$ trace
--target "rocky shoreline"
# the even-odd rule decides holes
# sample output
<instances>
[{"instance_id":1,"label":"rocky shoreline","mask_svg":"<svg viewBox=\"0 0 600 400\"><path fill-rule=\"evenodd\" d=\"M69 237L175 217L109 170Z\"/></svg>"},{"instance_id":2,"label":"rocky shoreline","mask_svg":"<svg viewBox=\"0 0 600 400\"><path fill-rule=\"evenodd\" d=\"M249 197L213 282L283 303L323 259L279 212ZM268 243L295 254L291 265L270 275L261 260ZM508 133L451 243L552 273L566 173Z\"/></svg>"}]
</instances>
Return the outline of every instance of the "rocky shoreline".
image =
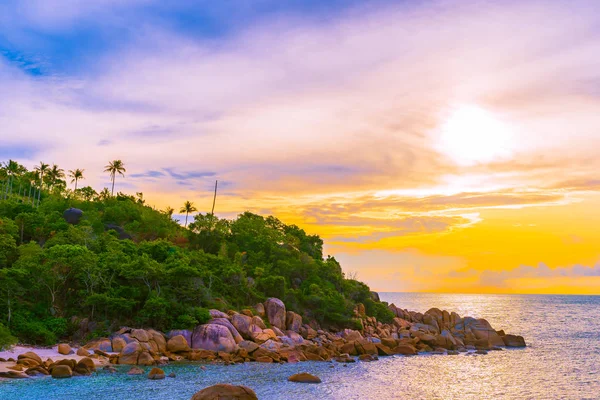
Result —
<instances>
[{"instance_id":1,"label":"rocky shoreline","mask_svg":"<svg viewBox=\"0 0 600 400\"><path fill-rule=\"evenodd\" d=\"M123 328L108 337L94 340L76 349L67 344L60 344L57 349L61 360L43 359L34 352L27 352L7 360L0 357L0 378L27 378L35 376L49 376L60 378L92 374L99 368L108 373L117 372L113 365L151 366L158 367L173 361L191 361L218 362L228 364L250 362L277 363L311 361L361 362L376 361L378 357L396 355L413 356L421 353L455 355L460 353L473 354L485 354L491 350L501 350L505 347L526 347L522 336L506 334L501 330L495 330L486 320L460 316L456 313L432 308L423 314L398 308L393 304L388 306L395 316L392 323L385 324L372 317L366 316L364 306L358 305L354 311L363 326L360 330L345 329L338 332L325 331L313 321L305 323L300 315L286 309L285 304L280 299L270 298L266 302L245 310L225 312L210 310L211 320L190 330L175 330L165 333L150 329ZM165 377L160 368L154 368L149 379L161 379Z\"/></svg>"}]
</instances>

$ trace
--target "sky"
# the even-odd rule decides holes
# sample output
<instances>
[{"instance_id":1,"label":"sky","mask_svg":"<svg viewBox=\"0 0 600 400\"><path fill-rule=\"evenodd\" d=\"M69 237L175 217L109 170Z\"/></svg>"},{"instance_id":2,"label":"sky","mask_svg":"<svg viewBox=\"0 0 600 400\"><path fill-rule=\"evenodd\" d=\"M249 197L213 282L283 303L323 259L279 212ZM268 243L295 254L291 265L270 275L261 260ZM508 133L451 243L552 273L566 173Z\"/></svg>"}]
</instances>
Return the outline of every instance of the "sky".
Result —
<instances>
[{"instance_id":1,"label":"sky","mask_svg":"<svg viewBox=\"0 0 600 400\"><path fill-rule=\"evenodd\" d=\"M202 212L210 211L214 181L219 180L216 214L230 218L246 210L275 216L325 238L325 251L339 259L346 274L367 282L374 290L476 293L535 293L600 294L600 16L596 1L374 0L289 1L267 0L179 1L143 0L5 0L0 3L0 160L14 159L31 168L41 160L68 169L85 168L85 183L99 191L110 183L102 168L112 159L123 159L128 173L117 179L116 190L141 193L156 208L179 207L188 199Z\"/></svg>"}]
</instances>

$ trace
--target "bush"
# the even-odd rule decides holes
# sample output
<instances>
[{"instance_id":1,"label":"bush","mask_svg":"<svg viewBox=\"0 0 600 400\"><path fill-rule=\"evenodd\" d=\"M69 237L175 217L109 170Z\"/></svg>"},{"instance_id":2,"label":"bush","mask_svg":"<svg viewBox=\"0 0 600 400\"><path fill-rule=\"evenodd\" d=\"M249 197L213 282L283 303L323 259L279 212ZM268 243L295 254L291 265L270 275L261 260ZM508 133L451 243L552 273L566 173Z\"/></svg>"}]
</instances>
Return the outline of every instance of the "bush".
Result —
<instances>
[{"instance_id":1,"label":"bush","mask_svg":"<svg viewBox=\"0 0 600 400\"><path fill-rule=\"evenodd\" d=\"M286 279L282 276L277 275L275 276L268 276L259 280L257 286L258 290L262 291L268 297L275 297L281 299L285 298L286 288Z\"/></svg>"},{"instance_id":2,"label":"bush","mask_svg":"<svg viewBox=\"0 0 600 400\"><path fill-rule=\"evenodd\" d=\"M198 324L198 320L194 317L190 315L184 314L179 316L178 316L172 326L173 329L189 329L194 327Z\"/></svg>"},{"instance_id":3,"label":"bush","mask_svg":"<svg viewBox=\"0 0 600 400\"><path fill-rule=\"evenodd\" d=\"M387 307L386 303L376 302L371 299L367 299L364 303L367 315L375 317L379 321L383 323L392 323L393 319L395 316L393 312Z\"/></svg>"},{"instance_id":4,"label":"bush","mask_svg":"<svg viewBox=\"0 0 600 400\"><path fill-rule=\"evenodd\" d=\"M0 323L0 351L3 351L10 348L15 344L17 343L17 339L13 336L11 334L10 330Z\"/></svg>"},{"instance_id":5,"label":"bush","mask_svg":"<svg viewBox=\"0 0 600 400\"><path fill-rule=\"evenodd\" d=\"M194 316L197 321L198 324L204 324L208 322L211 318L210 314L208 309L200 307L194 307L193 312L194 312Z\"/></svg>"}]
</instances>

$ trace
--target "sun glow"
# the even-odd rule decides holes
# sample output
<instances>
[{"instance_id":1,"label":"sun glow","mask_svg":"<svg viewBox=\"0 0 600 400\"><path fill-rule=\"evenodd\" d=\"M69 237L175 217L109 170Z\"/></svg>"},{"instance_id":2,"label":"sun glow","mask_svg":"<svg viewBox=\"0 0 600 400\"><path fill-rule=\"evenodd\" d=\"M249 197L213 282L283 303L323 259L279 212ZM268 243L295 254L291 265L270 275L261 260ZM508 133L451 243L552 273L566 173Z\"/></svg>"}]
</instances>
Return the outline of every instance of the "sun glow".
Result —
<instances>
[{"instance_id":1,"label":"sun glow","mask_svg":"<svg viewBox=\"0 0 600 400\"><path fill-rule=\"evenodd\" d=\"M513 138L507 126L492 114L481 108L474 106L461 106L451 113L447 120L442 124L437 146L438 150L450 157L460 165L470 165L486 163L510 157L513 152Z\"/></svg>"}]
</instances>

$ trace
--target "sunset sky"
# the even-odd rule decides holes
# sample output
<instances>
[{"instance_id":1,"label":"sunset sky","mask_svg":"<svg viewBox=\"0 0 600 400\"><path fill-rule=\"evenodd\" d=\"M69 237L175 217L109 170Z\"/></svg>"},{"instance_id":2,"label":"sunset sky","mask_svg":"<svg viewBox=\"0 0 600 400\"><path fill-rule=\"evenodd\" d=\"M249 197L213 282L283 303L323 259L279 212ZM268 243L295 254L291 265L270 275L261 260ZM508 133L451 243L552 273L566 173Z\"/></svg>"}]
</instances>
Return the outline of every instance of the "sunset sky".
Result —
<instances>
[{"instance_id":1,"label":"sunset sky","mask_svg":"<svg viewBox=\"0 0 600 400\"><path fill-rule=\"evenodd\" d=\"M381 291L424 291L516 293L600 293L600 14L597 1L443 1L255 0L251 1L73 0L5 0L0 3L0 160L14 159L31 168L40 161L59 164L64 169L85 168L85 183L99 191L110 183L103 169L109 160L122 159L127 166L126 178L117 178L116 191L139 192L156 208L179 207L188 199L203 212L211 211L213 181L220 180L217 215L230 218L245 210L274 215L324 237L327 252L342 262L343 269Z\"/></svg>"}]
</instances>

